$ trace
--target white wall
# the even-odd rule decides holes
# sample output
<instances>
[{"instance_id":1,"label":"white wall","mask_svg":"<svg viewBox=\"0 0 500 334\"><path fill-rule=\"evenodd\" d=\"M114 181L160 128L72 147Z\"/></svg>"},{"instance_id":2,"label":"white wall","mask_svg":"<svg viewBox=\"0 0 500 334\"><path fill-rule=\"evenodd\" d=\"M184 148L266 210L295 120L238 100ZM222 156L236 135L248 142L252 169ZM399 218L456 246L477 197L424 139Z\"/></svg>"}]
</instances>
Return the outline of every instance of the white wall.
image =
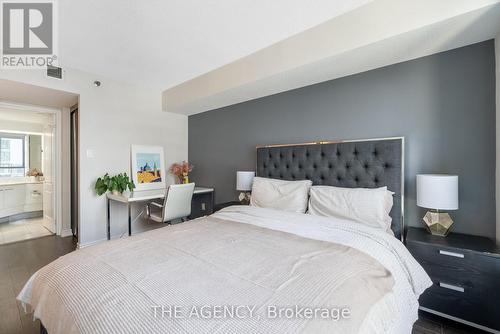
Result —
<instances>
[{"instance_id":1,"label":"white wall","mask_svg":"<svg viewBox=\"0 0 500 334\"><path fill-rule=\"evenodd\" d=\"M496 239L500 244L500 31L495 40L496 67L496 153L497 151L496 158Z\"/></svg>"},{"instance_id":2,"label":"white wall","mask_svg":"<svg viewBox=\"0 0 500 334\"><path fill-rule=\"evenodd\" d=\"M3 131L25 132L38 133L42 133L43 129L43 125L38 123L33 123L25 122L10 120L0 119L0 132Z\"/></svg>"},{"instance_id":3,"label":"white wall","mask_svg":"<svg viewBox=\"0 0 500 334\"><path fill-rule=\"evenodd\" d=\"M31 71L0 70L0 79L12 80L79 94L80 116L80 245L86 245L106 239L106 214L104 197L96 197L93 188L96 178L107 173L130 172L130 144L159 145L164 146L166 167L173 162L187 159L187 117L161 111L161 92L143 87L124 84L72 69L66 69L63 81L45 77L44 71L29 70ZM121 207L113 208L112 234L119 234L126 229L125 209ZM94 80L100 80L103 84L98 88L93 85Z\"/></svg>"}]
</instances>

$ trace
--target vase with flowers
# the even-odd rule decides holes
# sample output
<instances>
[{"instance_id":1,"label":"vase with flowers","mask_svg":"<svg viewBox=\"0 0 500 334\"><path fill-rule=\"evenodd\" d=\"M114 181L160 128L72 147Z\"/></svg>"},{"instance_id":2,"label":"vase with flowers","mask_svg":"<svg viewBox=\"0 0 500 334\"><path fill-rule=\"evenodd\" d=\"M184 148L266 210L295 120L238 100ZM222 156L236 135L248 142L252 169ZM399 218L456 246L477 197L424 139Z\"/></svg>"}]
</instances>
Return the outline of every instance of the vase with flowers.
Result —
<instances>
[{"instance_id":1,"label":"vase with flowers","mask_svg":"<svg viewBox=\"0 0 500 334\"><path fill-rule=\"evenodd\" d=\"M29 177L31 181L43 181L43 173L39 170L36 168L31 168L33 169L29 169L26 175Z\"/></svg>"},{"instance_id":2,"label":"vase with flowers","mask_svg":"<svg viewBox=\"0 0 500 334\"><path fill-rule=\"evenodd\" d=\"M189 183L189 174L192 170L194 166L188 162L186 161L181 162L183 163L175 163L170 167L169 171L179 179L180 183L185 183L183 184Z\"/></svg>"}]
</instances>

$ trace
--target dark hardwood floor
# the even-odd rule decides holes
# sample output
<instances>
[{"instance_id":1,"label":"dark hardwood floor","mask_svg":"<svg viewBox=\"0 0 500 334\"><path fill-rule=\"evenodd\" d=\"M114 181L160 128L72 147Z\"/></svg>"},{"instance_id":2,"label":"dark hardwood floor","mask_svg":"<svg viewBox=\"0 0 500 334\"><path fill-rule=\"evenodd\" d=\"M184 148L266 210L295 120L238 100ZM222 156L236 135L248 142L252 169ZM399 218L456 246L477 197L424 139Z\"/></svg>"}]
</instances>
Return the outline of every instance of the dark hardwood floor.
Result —
<instances>
[{"instance_id":1,"label":"dark hardwood floor","mask_svg":"<svg viewBox=\"0 0 500 334\"><path fill-rule=\"evenodd\" d=\"M40 333L39 321L34 322L32 313L26 314L21 305L16 299L16 297L30 276L40 268L61 256L74 250L77 245L72 237L62 238L55 236L49 236L0 246L0 334L15 334Z\"/></svg>"},{"instance_id":2,"label":"dark hardwood floor","mask_svg":"<svg viewBox=\"0 0 500 334\"><path fill-rule=\"evenodd\" d=\"M34 322L32 313L26 314L20 303L16 301L16 297L29 277L40 268L61 256L74 250L76 246L75 240L71 237L65 238L54 236L50 236L41 238L0 246L0 334L40 334L40 326L39 321ZM454 334L481 333L481 331L435 316L421 312L418 321L414 324L413 334Z\"/></svg>"}]
</instances>

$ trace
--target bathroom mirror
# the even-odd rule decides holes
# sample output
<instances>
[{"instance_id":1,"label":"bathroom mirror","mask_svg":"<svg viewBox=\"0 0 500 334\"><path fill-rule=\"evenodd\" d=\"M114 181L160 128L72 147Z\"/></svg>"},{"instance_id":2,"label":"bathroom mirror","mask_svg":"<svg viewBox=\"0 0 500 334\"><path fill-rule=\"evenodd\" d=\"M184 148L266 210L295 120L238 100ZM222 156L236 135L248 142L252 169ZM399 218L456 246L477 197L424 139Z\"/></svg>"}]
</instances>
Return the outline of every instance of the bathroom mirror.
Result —
<instances>
[{"instance_id":1,"label":"bathroom mirror","mask_svg":"<svg viewBox=\"0 0 500 334\"><path fill-rule=\"evenodd\" d=\"M42 136L40 135L28 135L28 140L29 164L29 168L27 169L31 170L35 168L39 171L43 170L42 169Z\"/></svg>"}]
</instances>

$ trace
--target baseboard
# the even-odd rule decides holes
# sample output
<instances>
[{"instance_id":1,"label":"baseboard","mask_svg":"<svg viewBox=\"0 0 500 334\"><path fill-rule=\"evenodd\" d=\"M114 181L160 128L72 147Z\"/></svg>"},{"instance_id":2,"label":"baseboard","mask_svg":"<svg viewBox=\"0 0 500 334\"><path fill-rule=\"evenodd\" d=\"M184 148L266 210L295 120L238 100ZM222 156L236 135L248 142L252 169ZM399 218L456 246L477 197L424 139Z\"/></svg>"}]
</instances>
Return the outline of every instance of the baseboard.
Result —
<instances>
[{"instance_id":1,"label":"baseboard","mask_svg":"<svg viewBox=\"0 0 500 334\"><path fill-rule=\"evenodd\" d=\"M73 233L71 229L70 228L68 229L63 229L61 232L60 237L66 237L73 236Z\"/></svg>"},{"instance_id":2,"label":"baseboard","mask_svg":"<svg viewBox=\"0 0 500 334\"><path fill-rule=\"evenodd\" d=\"M81 249L98 244L102 243L103 242L108 241L106 237L105 239L102 239L86 243L82 243L78 242L77 245L77 249Z\"/></svg>"},{"instance_id":3,"label":"baseboard","mask_svg":"<svg viewBox=\"0 0 500 334\"><path fill-rule=\"evenodd\" d=\"M480 329L487 332L498 334L500 334L500 331L484 326L471 322L452 316L445 314L444 313L432 310L425 307L420 306L419 309L423 311L443 317L466 325Z\"/></svg>"}]
</instances>

